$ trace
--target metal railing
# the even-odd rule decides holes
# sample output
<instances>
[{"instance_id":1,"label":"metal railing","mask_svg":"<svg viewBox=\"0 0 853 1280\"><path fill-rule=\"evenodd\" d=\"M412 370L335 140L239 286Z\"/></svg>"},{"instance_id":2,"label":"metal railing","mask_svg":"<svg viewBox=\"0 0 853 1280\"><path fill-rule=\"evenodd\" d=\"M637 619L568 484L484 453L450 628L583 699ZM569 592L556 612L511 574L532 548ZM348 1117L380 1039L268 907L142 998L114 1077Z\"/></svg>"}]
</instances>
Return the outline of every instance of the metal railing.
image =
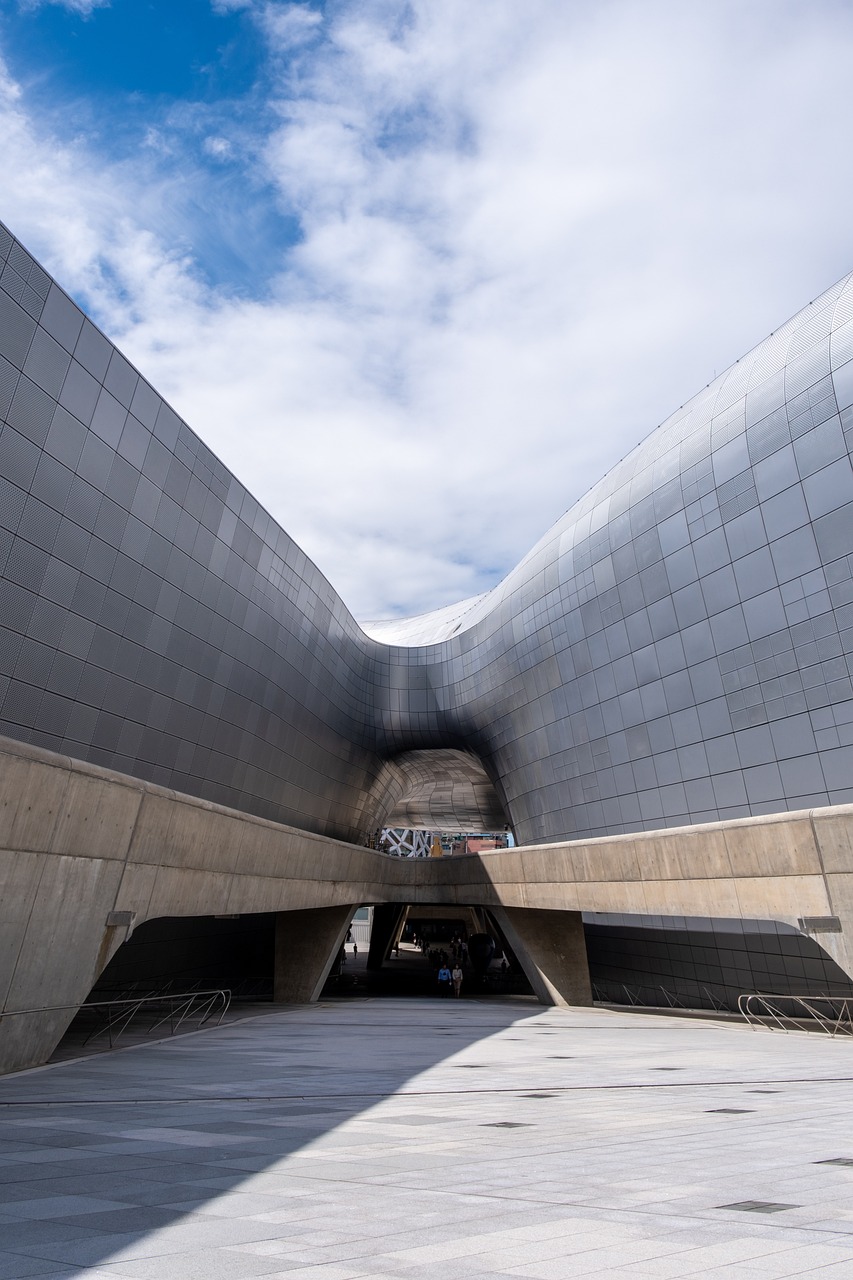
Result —
<instances>
[{"instance_id":1,"label":"metal railing","mask_svg":"<svg viewBox=\"0 0 853 1280\"><path fill-rule=\"evenodd\" d=\"M738 997L738 1011L752 1027L770 1027L785 1031L794 1030L818 1030L833 1037L840 1035L853 1035L853 998L822 996L771 996L760 993L744 993Z\"/></svg>"},{"instance_id":2,"label":"metal railing","mask_svg":"<svg viewBox=\"0 0 853 1280\"><path fill-rule=\"evenodd\" d=\"M231 1003L231 992L228 988L178 993L152 995L92 1002L81 1005L62 1005L4 1012L0 1016L0 1021L6 1018L75 1010L75 1016L70 1026L90 1012L94 1015L95 1025L83 1041L84 1046L103 1034L108 1037L110 1047L142 1012L151 1012L156 1019L145 1031L146 1036L169 1023L169 1034L174 1035L184 1023L197 1021L198 1029L215 1018L214 1025L219 1026ZM166 1011L158 1019L156 1006L166 1006Z\"/></svg>"},{"instance_id":3,"label":"metal railing","mask_svg":"<svg viewBox=\"0 0 853 1280\"><path fill-rule=\"evenodd\" d=\"M601 1003L627 1004L628 1006L646 1009L659 1007L677 1009L687 1012L693 1012L706 1007L700 1003L702 992L711 1010L723 1013L734 1011L704 986L699 989L699 996L683 993L673 992L661 985L645 985L633 991L626 984L614 984L592 984L593 998ZM625 1000L620 997L619 992L624 993Z\"/></svg>"}]
</instances>

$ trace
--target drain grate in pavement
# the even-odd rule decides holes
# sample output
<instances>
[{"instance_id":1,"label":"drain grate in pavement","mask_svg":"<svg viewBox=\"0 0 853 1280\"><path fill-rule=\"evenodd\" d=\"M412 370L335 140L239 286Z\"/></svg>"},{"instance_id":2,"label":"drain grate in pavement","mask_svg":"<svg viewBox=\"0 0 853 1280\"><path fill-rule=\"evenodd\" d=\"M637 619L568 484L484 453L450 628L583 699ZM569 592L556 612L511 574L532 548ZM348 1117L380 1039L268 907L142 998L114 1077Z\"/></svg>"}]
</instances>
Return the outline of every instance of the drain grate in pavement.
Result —
<instances>
[{"instance_id":1,"label":"drain grate in pavement","mask_svg":"<svg viewBox=\"0 0 853 1280\"><path fill-rule=\"evenodd\" d=\"M500 1122L487 1122L479 1126L482 1127L494 1127L507 1128L530 1127L534 1127L530 1124L521 1122L504 1121Z\"/></svg>"},{"instance_id":2,"label":"drain grate in pavement","mask_svg":"<svg viewBox=\"0 0 853 1280\"><path fill-rule=\"evenodd\" d=\"M749 1114L754 1113L754 1109L722 1107L720 1108L706 1109L706 1114Z\"/></svg>"},{"instance_id":3,"label":"drain grate in pavement","mask_svg":"<svg viewBox=\"0 0 853 1280\"><path fill-rule=\"evenodd\" d=\"M550 1060L573 1060L573 1055L548 1055Z\"/></svg>"},{"instance_id":4,"label":"drain grate in pavement","mask_svg":"<svg viewBox=\"0 0 853 1280\"><path fill-rule=\"evenodd\" d=\"M544 1092L534 1092L521 1095L523 1097L533 1099L550 1099L558 1096L557 1094Z\"/></svg>"},{"instance_id":5,"label":"drain grate in pavement","mask_svg":"<svg viewBox=\"0 0 853 1280\"><path fill-rule=\"evenodd\" d=\"M661 1066L659 1067L650 1068L653 1070L660 1071L679 1071L684 1069L680 1067L668 1066Z\"/></svg>"},{"instance_id":6,"label":"drain grate in pavement","mask_svg":"<svg viewBox=\"0 0 853 1280\"><path fill-rule=\"evenodd\" d=\"M834 1158L817 1161L812 1163L819 1164L825 1164L846 1167L853 1167L853 1158L847 1158L842 1157L838 1158Z\"/></svg>"},{"instance_id":7,"label":"drain grate in pavement","mask_svg":"<svg viewBox=\"0 0 853 1280\"><path fill-rule=\"evenodd\" d=\"M782 1091L775 1089L752 1089L746 1091L753 1094L777 1094Z\"/></svg>"},{"instance_id":8,"label":"drain grate in pavement","mask_svg":"<svg viewBox=\"0 0 853 1280\"><path fill-rule=\"evenodd\" d=\"M716 1206L717 1209L759 1213L775 1213L801 1207L800 1205L785 1203L749 1200L745 1201Z\"/></svg>"}]
</instances>

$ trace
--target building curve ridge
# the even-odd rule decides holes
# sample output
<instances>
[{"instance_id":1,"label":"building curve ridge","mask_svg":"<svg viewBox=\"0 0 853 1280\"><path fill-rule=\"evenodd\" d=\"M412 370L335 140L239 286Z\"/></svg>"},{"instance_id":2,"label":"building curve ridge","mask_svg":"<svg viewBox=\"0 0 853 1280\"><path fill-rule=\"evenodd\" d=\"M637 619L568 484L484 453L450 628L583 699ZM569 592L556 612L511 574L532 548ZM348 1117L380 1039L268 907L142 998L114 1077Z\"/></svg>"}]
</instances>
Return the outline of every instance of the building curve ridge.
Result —
<instances>
[{"instance_id":1,"label":"building curve ridge","mask_svg":"<svg viewBox=\"0 0 853 1280\"><path fill-rule=\"evenodd\" d=\"M684 442L687 432L697 431L696 419L712 401L712 420L745 394L751 380L755 389L773 372L783 368L789 339L800 327L800 321L815 314L812 309L838 308L842 293L851 287L853 276L851 272L773 332L660 423L603 476L581 495L494 588L424 614L359 623L366 634L385 643L415 646L439 643L475 623L490 608L505 582L523 572L524 566L555 538L557 531L565 531L595 503L597 493L606 494L616 476L642 465L642 457L648 449L656 459L664 446L669 449ZM663 434L664 445L657 440Z\"/></svg>"},{"instance_id":2,"label":"building curve ridge","mask_svg":"<svg viewBox=\"0 0 853 1280\"><path fill-rule=\"evenodd\" d=\"M384 644L415 647L437 643L459 632L466 623L466 619L492 592L487 591L422 614L403 617L359 622L359 626L367 636Z\"/></svg>"}]
</instances>

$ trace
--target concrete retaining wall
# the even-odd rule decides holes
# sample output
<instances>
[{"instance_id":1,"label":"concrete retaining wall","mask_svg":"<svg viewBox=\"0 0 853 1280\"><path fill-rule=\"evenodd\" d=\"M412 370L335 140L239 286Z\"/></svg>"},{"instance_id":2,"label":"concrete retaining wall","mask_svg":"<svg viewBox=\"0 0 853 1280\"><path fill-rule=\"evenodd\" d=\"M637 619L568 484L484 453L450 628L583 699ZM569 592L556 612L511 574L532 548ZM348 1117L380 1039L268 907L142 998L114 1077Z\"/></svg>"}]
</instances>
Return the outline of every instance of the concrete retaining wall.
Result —
<instances>
[{"instance_id":1,"label":"concrete retaining wall","mask_svg":"<svg viewBox=\"0 0 853 1280\"><path fill-rule=\"evenodd\" d=\"M820 931L819 942L849 975L853 969L853 805L583 842L537 846L454 858L403 860L259 819L7 739L0 741L0 1070L11 1070L46 1060L73 1015L73 1010L21 1015L19 1011L82 1003L111 956L138 923L159 917L343 909L329 916L330 947L354 908L363 903L454 904L554 913L587 911L774 919ZM519 955L537 990L577 992L577 948L567 948L563 974L555 948L545 949L539 967L530 955ZM315 957L304 987L313 991L329 956ZM518 937L525 937L522 916L516 916ZM279 974L279 990L289 989Z\"/></svg>"}]
</instances>

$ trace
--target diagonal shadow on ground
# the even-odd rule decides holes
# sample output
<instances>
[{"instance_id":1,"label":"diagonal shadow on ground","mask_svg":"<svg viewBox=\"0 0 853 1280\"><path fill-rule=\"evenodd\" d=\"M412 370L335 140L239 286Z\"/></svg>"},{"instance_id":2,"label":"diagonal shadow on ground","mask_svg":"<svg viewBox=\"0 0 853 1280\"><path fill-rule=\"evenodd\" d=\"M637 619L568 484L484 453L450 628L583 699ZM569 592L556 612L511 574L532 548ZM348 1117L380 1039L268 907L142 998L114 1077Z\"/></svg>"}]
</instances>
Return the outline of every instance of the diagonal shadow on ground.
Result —
<instances>
[{"instance_id":1,"label":"diagonal shadow on ground","mask_svg":"<svg viewBox=\"0 0 853 1280\"><path fill-rule=\"evenodd\" d=\"M461 1090L489 1089L489 1037L545 1012L528 1000L440 1001L366 1000L293 1008L193 1035L21 1073L0 1083L0 1280L34 1275L69 1276L112 1259L107 1274L158 1276L156 1257L196 1246L201 1250L287 1236L286 1204L310 1194L310 1179L285 1161L393 1094L422 1092L419 1075L459 1054L458 1068L449 1077ZM240 1191L251 1179L254 1213L236 1218L204 1215L209 1202ZM417 1163L414 1117L407 1130L404 1115L398 1122L403 1161ZM240 1276L276 1271L273 1259L253 1255ZM386 1132L380 1141L397 1146Z\"/></svg>"}]
</instances>

